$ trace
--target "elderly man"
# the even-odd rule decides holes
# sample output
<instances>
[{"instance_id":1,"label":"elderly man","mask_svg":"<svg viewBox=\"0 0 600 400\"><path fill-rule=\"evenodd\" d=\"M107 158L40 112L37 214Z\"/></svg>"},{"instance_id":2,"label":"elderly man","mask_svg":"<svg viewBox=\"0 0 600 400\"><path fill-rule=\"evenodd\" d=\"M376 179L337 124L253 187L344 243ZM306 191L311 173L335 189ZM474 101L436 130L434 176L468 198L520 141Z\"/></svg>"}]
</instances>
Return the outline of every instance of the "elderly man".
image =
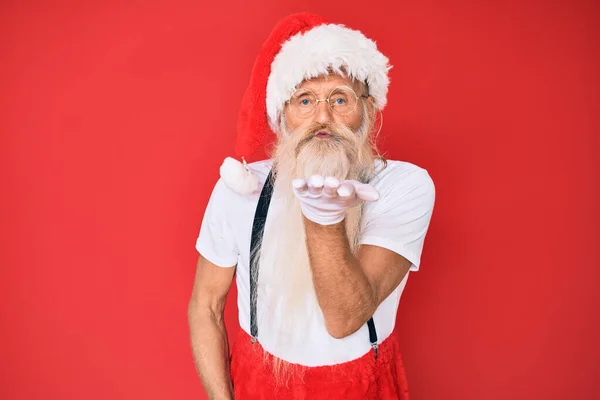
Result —
<instances>
[{"instance_id":1,"label":"elderly man","mask_svg":"<svg viewBox=\"0 0 600 400\"><path fill-rule=\"evenodd\" d=\"M188 314L194 358L205 389L211 399L408 399L408 392L395 327L397 307L410 270L417 270L434 203L434 186L426 170L406 162L385 160L377 154L373 138L377 131L377 117L385 105L388 86L388 59L361 33L310 14L294 14L279 22L258 55L240 113L236 150L242 161L256 150L265 136L273 131L277 139L270 159L248 164L226 158L207 207L196 246L200 255ZM240 329L230 352L223 316L225 300L235 273L237 285Z\"/></svg>"}]
</instances>

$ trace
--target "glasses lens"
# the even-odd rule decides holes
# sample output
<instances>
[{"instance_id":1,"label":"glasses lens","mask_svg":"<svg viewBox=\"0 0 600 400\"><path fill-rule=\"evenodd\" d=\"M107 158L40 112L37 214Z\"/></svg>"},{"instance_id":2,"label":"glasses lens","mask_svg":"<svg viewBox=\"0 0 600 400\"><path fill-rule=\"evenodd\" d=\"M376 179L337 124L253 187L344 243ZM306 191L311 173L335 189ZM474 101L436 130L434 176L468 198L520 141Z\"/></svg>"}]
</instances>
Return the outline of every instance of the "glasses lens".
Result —
<instances>
[{"instance_id":1,"label":"glasses lens","mask_svg":"<svg viewBox=\"0 0 600 400\"><path fill-rule=\"evenodd\" d=\"M344 87L339 87L334 90L331 94L329 98L329 102L334 112L339 115L347 115L351 113L355 110L357 102L356 95L352 89Z\"/></svg>"},{"instance_id":2,"label":"glasses lens","mask_svg":"<svg viewBox=\"0 0 600 400\"><path fill-rule=\"evenodd\" d=\"M300 90L294 93L290 100L290 106L293 112L299 117L307 117L311 115L314 111L316 107L317 101L315 96L312 92Z\"/></svg>"}]
</instances>

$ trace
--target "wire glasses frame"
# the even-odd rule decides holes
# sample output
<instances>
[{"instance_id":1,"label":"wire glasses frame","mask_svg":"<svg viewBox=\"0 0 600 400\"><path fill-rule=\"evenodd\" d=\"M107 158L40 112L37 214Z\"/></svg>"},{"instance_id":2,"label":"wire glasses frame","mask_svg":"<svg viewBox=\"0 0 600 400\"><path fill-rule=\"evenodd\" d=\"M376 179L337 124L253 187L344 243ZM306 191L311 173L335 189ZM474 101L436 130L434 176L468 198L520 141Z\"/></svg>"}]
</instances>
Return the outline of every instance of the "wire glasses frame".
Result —
<instances>
[{"instance_id":1,"label":"wire glasses frame","mask_svg":"<svg viewBox=\"0 0 600 400\"><path fill-rule=\"evenodd\" d=\"M298 118L308 118L314 114L320 102L326 102L333 113L342 116L346 116L352 114L356 109L359 98L368 98L369 94L358 96L350 86L339 86L332 89L326 99L318 99L315 93L307 89L298 89L286 103L290 105L290 109Z\"/></svg>"}]
</instances>

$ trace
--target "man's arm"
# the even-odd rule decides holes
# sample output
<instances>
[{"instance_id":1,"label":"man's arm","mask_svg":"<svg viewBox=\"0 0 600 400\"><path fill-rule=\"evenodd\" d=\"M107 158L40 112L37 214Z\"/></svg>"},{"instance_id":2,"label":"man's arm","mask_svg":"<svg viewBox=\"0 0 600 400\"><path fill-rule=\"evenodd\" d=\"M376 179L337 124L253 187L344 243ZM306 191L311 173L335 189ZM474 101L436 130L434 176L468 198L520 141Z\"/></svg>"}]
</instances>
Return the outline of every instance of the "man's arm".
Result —
<instances>
[{"instance_id":1,"label":"man's arm","mask_svg":"<svg viewBox=\"0 0 600 400\"><path fill-rule=\"evenodd\" d=\"M196 275L193 290L188 309L188 320L193 354L197 369L209 399L233 399L233 390L230 377L229 366L229 349L227 335L224 320L224 310L226 299L235 271L235 267L225 268L219 267L200 256L198 261Z\"/></svg>"},{"instance_id":2,"label":"man's arm","mask_svg":"<svg viewBox=\"0 0 600 400\"><path fill-rule=\"evenodd\" d=\"M399 284L409 270L411 262L395 252L378 246L361 245L356 257L352 254L346 233L344 221L331 225L321 225L304 218L308 251L314 286L319 304L323 312L327 330L334 338L343 338L355 332L371 318L379 305Z\"/></svg>"}]
</instances>

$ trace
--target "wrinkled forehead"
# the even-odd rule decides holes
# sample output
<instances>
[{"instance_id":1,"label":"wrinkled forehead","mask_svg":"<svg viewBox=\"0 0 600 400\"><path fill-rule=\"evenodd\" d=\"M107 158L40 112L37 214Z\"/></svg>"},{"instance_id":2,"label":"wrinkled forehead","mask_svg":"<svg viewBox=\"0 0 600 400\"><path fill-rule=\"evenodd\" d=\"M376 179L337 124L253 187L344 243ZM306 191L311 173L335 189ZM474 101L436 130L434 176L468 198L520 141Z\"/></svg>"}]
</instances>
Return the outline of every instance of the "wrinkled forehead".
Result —
<instances>
[{"instance_id":1,"label":"wrinkled forehead","mask_svg":"<svg viewBox=\"0 0 600 400\"><path fill-rule=\"evenodd\" d=\"M358 95L367 94L367 89L366 84L343 74L337 73L330 73L305 80L297 86L296 90L301 89L310 90L319 96L328 94L335 88L339 86L347 86L353 89Z\"/></svg>"}]
</instances>

